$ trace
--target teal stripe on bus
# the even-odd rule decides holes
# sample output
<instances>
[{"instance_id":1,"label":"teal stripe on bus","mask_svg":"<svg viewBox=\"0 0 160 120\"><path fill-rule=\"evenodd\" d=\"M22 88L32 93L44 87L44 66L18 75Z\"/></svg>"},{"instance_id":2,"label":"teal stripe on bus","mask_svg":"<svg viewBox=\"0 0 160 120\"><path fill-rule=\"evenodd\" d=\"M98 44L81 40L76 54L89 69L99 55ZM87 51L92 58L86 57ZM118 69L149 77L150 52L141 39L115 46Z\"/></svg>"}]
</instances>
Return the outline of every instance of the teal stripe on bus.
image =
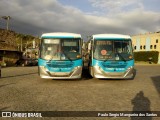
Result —
<instances>
[{"instance_id":1,"label":"teal stripe on bus","mask_svg":"<svg viewBox=\"0 0 160 120\"><path fill-rule=\"evenodd\" d=\"M43 39L47 38L45 39L59 38L57 39L64 38L80 38L82 37L69 36L42 36Z\"/></svg>"},{"instance_id":2,"label":"teal stripe on bus","mask_svg":"<svg viewBox=\"0 0 160 120\"><path fill-rule=\"evenodd\" d=\"M93 39L97 40L132 40L129 38L101 38L96 37L96 38Z\"/></svg>"}]
</instances>

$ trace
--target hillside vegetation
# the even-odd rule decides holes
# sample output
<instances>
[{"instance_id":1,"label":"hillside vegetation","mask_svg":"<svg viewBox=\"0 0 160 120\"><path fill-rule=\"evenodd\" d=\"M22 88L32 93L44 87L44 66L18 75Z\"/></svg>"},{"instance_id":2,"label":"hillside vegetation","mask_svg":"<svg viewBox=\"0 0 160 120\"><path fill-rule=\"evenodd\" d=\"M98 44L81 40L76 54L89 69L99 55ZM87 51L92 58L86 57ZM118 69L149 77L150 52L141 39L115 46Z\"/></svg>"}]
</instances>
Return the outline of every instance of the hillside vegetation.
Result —
<instances>
[{"instance_id":1,"label":"hillside vegetation","mask_svg":"<svg viewBox=\"0 0 160 120\"><path fill-rule=\"evenodd\" d=\"M33 36L29 35L28 35L17 33L13 31L2 29L0 29L0 50L16 50L16 51L20 50L20 47L22 43L22 50L24 51L25 48L29 48L33 46L32 42L33 42L34 39L36 43L37 48L39 44L39 39Z\"/></svg>"}]
</instances>

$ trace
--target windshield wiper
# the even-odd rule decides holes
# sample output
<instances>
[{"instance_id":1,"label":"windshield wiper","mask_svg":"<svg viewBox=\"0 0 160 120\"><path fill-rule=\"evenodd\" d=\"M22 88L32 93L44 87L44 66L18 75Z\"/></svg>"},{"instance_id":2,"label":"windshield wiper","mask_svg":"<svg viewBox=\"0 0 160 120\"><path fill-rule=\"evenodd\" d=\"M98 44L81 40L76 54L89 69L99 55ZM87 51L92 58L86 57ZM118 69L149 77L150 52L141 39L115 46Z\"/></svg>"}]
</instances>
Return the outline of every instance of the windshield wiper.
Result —
<instances>
[{"instance_id":1,"label":"windshield wiper","mask_svg":"<svg viewBox=\"0 0 160 120\"><path fill-rule=\"evenodd\" d=\"M126 59L119 53L117 53L119 57L120 56L125 63L126 61Z\"/></svg>"},{"instance_id":2,"label":"windshield wiper","mask_svg":"<svg viewBox=\"0 0 160 120\"><path fill-rule=\"evenodd\" d=\"M108 55L109 56L110 56L114 53L113 52ZM104 62L108 61L109 57L108 59L105 59Z\"/></svg>"},{"instance_id":3,"label":"windshield wiper","mask_svg":"<svg viewBox=\"0 0 160 120\"><path fill-rule=\"evenodd\" d=\"M72 59L63 51L62 52L72 63Z\"/></svg>"}]
</instances>

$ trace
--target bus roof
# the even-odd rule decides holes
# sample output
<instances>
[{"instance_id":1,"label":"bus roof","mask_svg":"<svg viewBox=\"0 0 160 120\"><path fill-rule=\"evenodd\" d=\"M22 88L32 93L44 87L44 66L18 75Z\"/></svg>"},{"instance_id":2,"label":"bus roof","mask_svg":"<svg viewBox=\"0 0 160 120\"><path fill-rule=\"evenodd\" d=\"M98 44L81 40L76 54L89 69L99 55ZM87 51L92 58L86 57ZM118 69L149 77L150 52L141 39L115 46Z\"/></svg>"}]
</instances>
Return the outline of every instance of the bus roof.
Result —
<instances>
[{"instance_id":1,"label":"bus roof","mask_svg":"<svg viewBox=\"0 0 160 120\"><path fill-rule=\"evenodd\" d=\"M92 35L93 37L93 39L103 38L103 39L107 38L110 39L115 38L119 38L130 39L132 38L128 35L116 34L95 34L97 35Z\"/></svg>"},{"instance_id":2,"label":"bus roof","mask_svg":"<svg viewBox=\"0 0 160 120\"><path fill-rule=\"evenodd\" d=\"M51 33L46 33L42 34L41 38L51 38L49 37L56 38L81 38L81 35L79 34L74 33L60 32L55 32Z\"/></svg>"}]
</instances>

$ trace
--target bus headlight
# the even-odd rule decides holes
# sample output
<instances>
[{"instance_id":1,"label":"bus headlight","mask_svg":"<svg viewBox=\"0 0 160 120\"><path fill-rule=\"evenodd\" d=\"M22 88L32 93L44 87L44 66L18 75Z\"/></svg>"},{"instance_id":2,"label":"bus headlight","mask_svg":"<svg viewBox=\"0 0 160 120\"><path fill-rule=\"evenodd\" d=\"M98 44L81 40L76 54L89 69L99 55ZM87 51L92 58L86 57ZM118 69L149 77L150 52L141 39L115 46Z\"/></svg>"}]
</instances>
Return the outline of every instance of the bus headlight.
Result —
<instances>
[{"instance_id":1,"label":"bus headlight","mask_svg":"<svg viewBox=\"0 0 160 120\"><path fill-rule=\"evenodd\" d=\"M126 72L128 72L132 70L133 70L133 66L132 66L128 68Z\"/></svg>"},{"instance_id":2,"label":"bus headlight","mask_svg":"<svg viewBox=\"0 0 160 120\"><path fill-rule=\"evenodd\" d=\"M80 58L81 58L81 55L78 55L75 57Z\"/></svg>"},{"instance_id":3,"label":"bus headlight","mask_svg":"<svg viewBox=\"0 0 160 120\"><path fill-rule=\"evenodd\" d=\"M132 59L134 57L131 55L130 54L129 59Z\"/></svg>"}]
</instances>

